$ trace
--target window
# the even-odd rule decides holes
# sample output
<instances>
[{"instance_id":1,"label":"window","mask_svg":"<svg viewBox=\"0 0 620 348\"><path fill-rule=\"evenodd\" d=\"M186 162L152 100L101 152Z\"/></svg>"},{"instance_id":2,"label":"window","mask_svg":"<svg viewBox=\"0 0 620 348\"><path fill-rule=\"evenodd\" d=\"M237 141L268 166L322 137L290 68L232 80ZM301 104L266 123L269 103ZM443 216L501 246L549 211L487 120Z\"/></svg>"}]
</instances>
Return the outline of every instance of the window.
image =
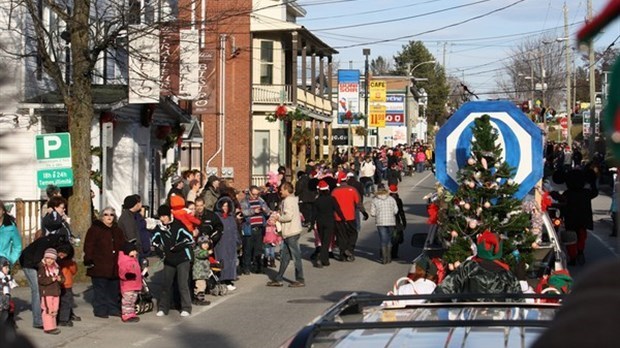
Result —
<instances>
[{"instance_id":1,"label":"window","mask_svg":"<svg viewBox=\"0 0 620 348\"><path fill-rule=\"evenodd\" d=\"M269 85L273 84L273 41L261 41L260 58L261 63L260 72L260 84L265 85Z\"/></svg>"}]
</instances>

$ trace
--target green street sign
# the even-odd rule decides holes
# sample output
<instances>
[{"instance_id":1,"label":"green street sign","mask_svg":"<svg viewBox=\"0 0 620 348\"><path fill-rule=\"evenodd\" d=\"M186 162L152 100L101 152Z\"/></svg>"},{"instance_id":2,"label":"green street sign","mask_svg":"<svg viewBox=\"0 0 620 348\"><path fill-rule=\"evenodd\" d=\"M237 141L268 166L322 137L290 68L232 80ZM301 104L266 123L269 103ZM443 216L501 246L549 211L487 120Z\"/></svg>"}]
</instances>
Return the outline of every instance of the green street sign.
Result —
<instances>
[{"instance_id":1,"label":"green street sign","mask_svg":"<svg viewBox=\"0 0 620 348\"><path fill-rule=\"evenodd\" d=\"M37 183L39 188L43 189L50 185L54 185L60 187L69 187L73 186L73 173L71 168L56 168L54 169L39 169L37 172Z\"/></svg>"},{"instance_id":2,"label":"green street sign","mask_svg":"<svg viewBox=\"0 0 620 348\"><path fill-rule=\"evenodd\" d=\"M48 134L35 135L36 152L36 156L39 168L69 168L72 166L71 159L71 141L69 133L52 133Z\"/></svg>"}]
</instances>

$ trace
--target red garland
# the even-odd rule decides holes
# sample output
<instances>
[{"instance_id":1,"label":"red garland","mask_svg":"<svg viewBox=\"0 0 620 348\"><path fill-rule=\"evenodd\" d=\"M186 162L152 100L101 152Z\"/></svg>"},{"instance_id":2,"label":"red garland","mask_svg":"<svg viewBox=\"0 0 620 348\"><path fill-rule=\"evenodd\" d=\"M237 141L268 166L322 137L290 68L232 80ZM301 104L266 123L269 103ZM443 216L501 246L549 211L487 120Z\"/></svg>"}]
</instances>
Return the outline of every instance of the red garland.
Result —
<instances>
[{"instance_id":1,"label":"red garland","mask_svg":"<svg viewBox=\"0 0 620 348\"><path fill-rule=\"evenodd\" d=\"M353 119L353 115L351 111L352 110L347 110L345 114L344 115L344 119L348 121L354 120Z\"/></svg>"},{"instance_id":2,"label":"red garland","mask_svg":"<svg viewBox=\"0 0 620 348\"><path fill-rule=\"evenodd\" d=\"M429 217L427 221L428 224L437 224L438 220L438 216L439 208L437 204L433 203L432 203L427 206L427 211L429 215Z\"/></svg>"},{"instance_id":3,"label":"red garland","mask_svg":"<svg viewBox=\"0 0 620 348\"><path fill-rule=\"evenodd\" d=\"M276 118L280 119L280 120L284 119L287 115L288 112L286 106L282 105L279 105L276 109L275 114Z\"/></svg>"}]
</instances>

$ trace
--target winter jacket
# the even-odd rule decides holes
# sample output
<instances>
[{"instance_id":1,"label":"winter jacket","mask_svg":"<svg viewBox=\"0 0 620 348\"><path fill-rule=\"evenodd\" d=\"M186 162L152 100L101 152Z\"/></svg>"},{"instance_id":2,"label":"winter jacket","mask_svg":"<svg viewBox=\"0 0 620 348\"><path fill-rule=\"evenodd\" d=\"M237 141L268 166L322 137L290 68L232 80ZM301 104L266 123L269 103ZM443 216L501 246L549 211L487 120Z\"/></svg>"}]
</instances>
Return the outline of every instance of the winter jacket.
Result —
<instances>
[{"instance_id":1,"label":"winter jacket","mask_svg":"<svg viewBox=\"0 0 620 348\"><path fill-rule=\"evenodd\" d=\"M120 279L120 289L121 293L132 291L140 291L142 288L142 277L140 265L137 257L135 258L126 255L123 251L119 251L118 258L118 275ZM135 274L135 279L128 279L126 275L131 273Z\"/></svg>"},{"instance_id":2,"label":"winter jacket","mask_svg":"<svg viewBox=\"0 0 620 348\"><path fill-rule=\"evenodd\" d=\"M398 212L395 217L397 230L401 230L402 231L406 228L407 224L407 222L403 206L403 204L402 200L397 193L393 193L389 195L396 201L398 209Z\"/></svg>"},{"instance_id":3,"label":"winter jacket","mask_svg":"<svg viewBox=\"0 0 620 348\"><path fill-rule=\"evenodd\" d=\"M201 194L201 196L204 200L205 204L205 209L213 211L215 210L215 206L219 198L219 194L217 193L213 187L207 187Z\"/></svg>"},{"instance_id":4,"label":"winter jacket","mask_svg":"<svg viewBox=\"0 0 620 348\"><path fill-rule=\"evenodd\" d=\"M130 243L134 243L137 247L142 245L141 236L137 222L134 214L140 214L137 212L133 212L128 209L123 209L121 214L118 220L118 226L124 235L124 239Z\"/></svg>"},{"instance_id":5,"label":"winter jacket","mask_svg":"<svg viewBox=\"0 0 620 348\"><path fill-rule=\"evenodd\" d=\"M118 253L126 241L122 231L116 223L111 226L106 226L103 222L96 220L87 232L84 243L84 263L88 269L86 273L89 277L112 279L118 279L118 266L117 268Z\"/></svg>"},{"instance_id":6,"label":"winter jacket","mask_svg":"<svg viewBox=\"0 0 620 348\"><path fill-rule=\"evenodd\" d=\"M398 212L398 208L396 200L387 193L380 193L372 200L370 210L370 215L375 217L376 221L376 226L396 226L396 221L395 217Z\"/></svg>"},{"instance_id":7,"label":"winter jacket","mask_svg":"<svg viewBox=\"0 0 620 348\"><path fill-rule=\"evenodd\" d=\"M562 209L565 227L568 230L578 231L580 229L584 228L592 230L593 228L593 217L591 200L598 196L598 191L595 187L589 189L585 188L574 190L567 190L559 197L559 201L564 204Z\"/></svg>"},{"instance_id":8,"label":"winter jacket","mask_svg":"<svg viewBox=\"0 0 620 348\"><path fill-rule=\"evenodd\" d=\"M70 237L70 232L65 223L61 215L56 212L57 211L53 211L43 217L42 224L42 228L44 232L44 235L57 234L64 234Z\"/></svg>"},{"instance_id":9,"label":"winter jacket","mask_svg":"<svg viewBox=\"0 0 620 348\"><path fill-rule=\"evenodd\" d=\"M356 219L356 209L358 208L362 211L364 210L361 201L359 194L356 189L350 186L346 185L342 185L332 191L332 196L336 199L346 221L352 221ZM341 216L335 215L336 221L341 221Z\"/></svg>"},{"instance_id":10,"label":"winter jacket","mask_svg":"<svg viewBox=\"0 0 620 348\"><path fill-rule=\"evenodd\" d=\"M392 168L387 170L387 180L388 186L391 185L398 185L399 182L402 181L401 172L397 169L392 169Z\"/></svg>"},{"instance_id":11,"label":"winter jacket","mask_svg":"<svg viewBox=\"0 0 620 348\"><path fill-rule=\"evenodd\" d=\"M64 278L64 281L61 288L68 289L72 288L73 282L73 278L77 273L78 268L76 262L71 259L66 258L61 260L59 258L58 263L61 272Z\"/></svg>"},{"instance_id":12,"label":"winter jacket","mask_svg":"<svg viewBox=\"0 0 620 348\"><path fill-rule=\"evenodd\" d=\"M301 234L302 231L301 216L299 209L299 201L297 196L291 195L285 198L282 202L279 221L282 223L282 229L281 234L283 238L286 238Z\"/></svg>"},{"instance_id":13,"label":"winter jacket","mask_svg":"<svg viewBox=\"0 0 620 348\"><path fill-rule=\"evenodd\" d=\"M426 154L422 151L418 151L415 156L415 162L417 163L421 163L426 161Z\"/></svg>"},{"instance_id":14,"label":"winter jacket","mask_svg":"<svg viewBox=\"0 0 620 348\"><path fill-rule=\"evenodd\" d=\"M194 262L192 268L192 276L194 280L203 280L207 279L209 274L210 268L210 263L209 259L210 251L202 249L200 245L196 245L194 248Z\"/></svg>"},{"instance_id":15,"label":"winter jacket","mask_svg":"<svg viewBox=\"0 0 620 348\"><path fill-rule=\"evenodd\" d=\"M190 262L192 259L193 236L180 221L171 217L172 221L168 224L158 224L155 230L152 241L153 246L162 250L164 255L164 264L176 267L178 265L184 262Z\"/></svg>"},{"instance_id":16,"label":"winter jacket","mask_svg":"<svg viewBox=\"0 0 620 348\"><path fill-rule=\"evenodd\" d=\"M14 222L6 215L4 223L0 224L0 257L4 257L8 259L12 266L16 261L17 261L20 255L22 248L21 236Z\"/></svg>"},{"instance_id":17,"label":"winter jacket","mask_svg":"<svg viewBox=\"0 0 620 348\"><path fill-rule=\"evenodd\" d=\"M295 186L295 195L298 196L301 203L313 203L316 197L316 193L310 189L309 184L310 179L308 175L304 173L298 180Z\"/></svg>"},{"instance_id":18,"label":"winter jacket","mask_svg":"<svg viewBox=\"0 0 620 348\"><path fill-rule=\"evenodd\" d=\"M373 178L375 174L376 168L373 162L372 161L368 162L364 161L361 165L360 172L360 177L366 177Z\"/></svg>"},{"instance_id":19,"label":"winter jacket","mask_svg":"<svg viewBox=\"0 0 620 348\"><path fill-rule=\"evenodd\" d=\"M21 253L19 258L19 262L22 268L38 269L40 263L43 258L45 250L49 248L55 248L64 243L68 243L68 239L66 235L50 235L39 238L26 247Z\"/></svg>"},{"instance_id":20,"label":"winter jacket","mask_svg":"<svg viewBox=\"0 0 620 348\"><path fill-rule=\"evenodd\" d=\"M515 294L521 293L521 288L518 280L512 272L500 266L492 261L482 260L476 261L471 259L465 261L444 279L438 286L434 292L438 294L461 294L465 293L486 294L500 294L502 293ZM470 300L479 301L489 301L486 299L476 299Z\"/></svg>"},{"instance_id":21,"label":"winter jacket","mask_svg":"<svg viewBox=\"0 0 620 348\"><path fill-rule=\"evenodd\" d=\"M182 222L186 228L191 234L201 222L198 218L191 214L191 212L185 208L185 200L180 196L176 195L171 197L170 198L170 204L174 218Z\"/></svg>"},{"instance_id":22,"label":"winter jacket","mask_svg":"<svg viewBox=\"0 0 620 348\"><path fill-rule=\"evenodd\" d=\"M313 213L312 215L314 220L311 222L310 226L314 226L315 222L319 227L331 227L335 226L335 215L339 216L340 220L345 220L339 205L335 198L328 194L319 194L313 206Z\"/></svg>"},{"instance_id":23,"label":"winter jacket","mask_svg":"<svg viewBox=\"0 0 620 348\"><path fill-rule=\"evenodd\" d=\"M198 227L199 231L201 235L207 235L211 237L217 232L221 233L223 230L223 226L221 221L214 211L205 209L199 217L201 221L200 225Z\"/></svg>"},{"instance_id":24,"label":"winter jacket","mask_svg":"<svg viewBox=\"0 0 620 348\"><path fill-rule=\"evenodd\" d=\"M364 199L364 195L365 191L363 186L357 179L352 177L347 180L347 185L348 185L356 189L360 197L361 202L363 203Z\"/></svg>"},{"instance_id":25,"label":"winter jacket","mask_svg":"<svg viewBox=\"0 0 620 348\"><path fill-rule=\"evenodd\" d=\"M61 296L61 285L64 281L64 277L63 277L56 263L53 267L52 265L53 271L51 275L46 272L46 268L43 262L39 262L38 269L38 279L39 293L41 297L50 296ZM61 277L59 280L52 280L54 275Z\"/></svg>"}]
</instances>

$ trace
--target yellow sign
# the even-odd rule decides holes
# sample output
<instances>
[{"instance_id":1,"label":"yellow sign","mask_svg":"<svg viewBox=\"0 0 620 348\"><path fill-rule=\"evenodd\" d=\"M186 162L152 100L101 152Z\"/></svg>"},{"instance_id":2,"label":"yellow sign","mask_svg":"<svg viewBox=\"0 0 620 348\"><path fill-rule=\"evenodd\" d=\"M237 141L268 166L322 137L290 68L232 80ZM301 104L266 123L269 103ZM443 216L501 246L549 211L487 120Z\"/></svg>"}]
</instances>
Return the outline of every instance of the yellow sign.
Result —
<instances>
[{"instance_id":1,"label":"yellow sign","mask_svg":"<svg viewBox=\"0 0 620 348\"><path fill-rule=\"evenodd\" d=\"M386 126L386 106L383 104L369 104L368 127L377 127L382 128Z\"/></svg>"},{"instance_id":2,"label":"yellow sign","mask_svg":"<svg viewBox=\"0 0 620 348\"><path fill-rule=\"evenodd\" d=\"M387 86L386 81L382 80L376 80L370 81L369 92L369 102L386 102Z\"/></svg>"}]
</instances>

